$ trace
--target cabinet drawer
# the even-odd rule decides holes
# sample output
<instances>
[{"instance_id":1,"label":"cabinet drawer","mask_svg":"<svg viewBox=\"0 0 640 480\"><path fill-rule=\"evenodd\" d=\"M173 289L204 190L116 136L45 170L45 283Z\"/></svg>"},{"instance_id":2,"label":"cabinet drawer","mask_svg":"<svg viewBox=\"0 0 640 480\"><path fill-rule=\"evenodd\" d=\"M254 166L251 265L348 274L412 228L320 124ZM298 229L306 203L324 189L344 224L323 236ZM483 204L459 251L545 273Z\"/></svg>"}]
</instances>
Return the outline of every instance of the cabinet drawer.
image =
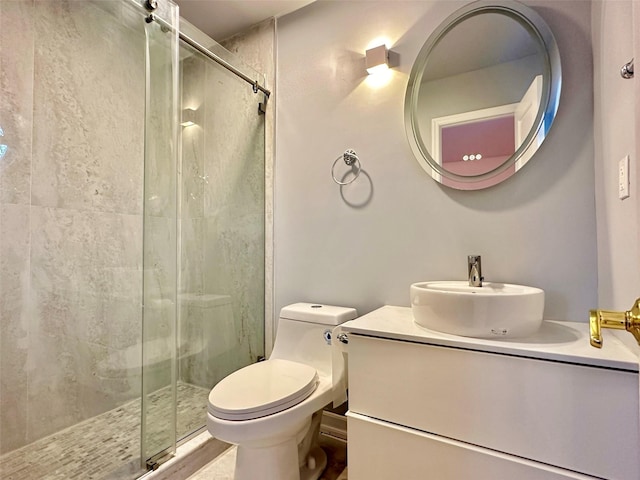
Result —
<instances>
[{"instance_id":1,"label":"cabinet drawer","mask_svg":"<svg viewBox=\"0 0 640 480\"><path fill-rule=\"evenodd\" d=\"M464 479L483 480L509 479L528 480L593 480L595 477L587 476L455 441L375 420L355 414L347 413L349 440L348 444L349 480L387 480L391 479L414 480L460 480Z\"/></svg>"},{"instance_id":2,"label":"cabinet drawer","mask_svg":"<svg viewBox=\"0 0 640 480\"><path fill-rule=\"evenodd\" d=\"M640 478L637 446L639 429L638 378L637 373L444 347L368 337L351 334L349 348L350 411L449 438L599 477L622 480Z\"/></svg>"}]
</instances>

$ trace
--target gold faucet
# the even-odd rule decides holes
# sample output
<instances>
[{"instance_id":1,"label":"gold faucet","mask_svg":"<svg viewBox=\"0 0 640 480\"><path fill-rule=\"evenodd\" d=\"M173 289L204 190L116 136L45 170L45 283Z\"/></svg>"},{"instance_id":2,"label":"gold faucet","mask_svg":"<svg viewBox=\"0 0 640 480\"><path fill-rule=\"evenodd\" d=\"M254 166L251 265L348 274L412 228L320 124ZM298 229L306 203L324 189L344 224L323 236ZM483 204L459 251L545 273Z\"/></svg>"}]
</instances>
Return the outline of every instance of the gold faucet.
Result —
<instances>
[{"instance_id":1,"label":"gold faucet","mask_svg":"<svg viewBox=\"0 0 640 480\"><path fill-rule=\"evenodd\" d=\"M590 343L593 347L602 348L603 340L601 334L601 328L605 328L625 330L631 333L635 338L640 346L640 298L638 298L631 309L625 312L620 311L594 310L590 310Z\"/></svg>"}]
</instances>

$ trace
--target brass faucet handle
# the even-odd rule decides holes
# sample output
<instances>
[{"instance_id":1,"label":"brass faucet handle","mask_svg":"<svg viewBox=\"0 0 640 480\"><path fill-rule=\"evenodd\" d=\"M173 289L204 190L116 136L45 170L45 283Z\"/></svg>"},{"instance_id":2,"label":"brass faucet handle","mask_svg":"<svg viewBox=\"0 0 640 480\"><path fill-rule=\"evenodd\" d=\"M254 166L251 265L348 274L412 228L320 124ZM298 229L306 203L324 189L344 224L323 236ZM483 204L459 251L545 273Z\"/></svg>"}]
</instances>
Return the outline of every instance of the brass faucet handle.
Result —
<instances>
[{"instance_id":1,"label":"brass faucet handle","mask_svg":"<svg viewBox=\"0 0 640 480\"><path fill-rule=\"evenodd\" d=\"M631 309L625 312L620 311L594 310L590 310L590 343L593 347L602 348L603 343L601 331L602 328L625 330L631 332L640 346L640 298L638 298Z\"/></svg>"}]
</instances>

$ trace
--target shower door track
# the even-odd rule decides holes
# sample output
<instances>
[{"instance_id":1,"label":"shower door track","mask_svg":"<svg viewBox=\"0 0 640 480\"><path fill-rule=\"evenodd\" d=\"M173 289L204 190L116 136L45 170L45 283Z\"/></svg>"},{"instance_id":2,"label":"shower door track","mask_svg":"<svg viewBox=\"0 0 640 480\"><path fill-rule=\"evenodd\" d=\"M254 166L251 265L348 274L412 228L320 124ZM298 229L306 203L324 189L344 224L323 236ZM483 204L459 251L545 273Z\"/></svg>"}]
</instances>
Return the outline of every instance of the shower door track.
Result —
<instances>
[{"instance_id":1,"label":"shower door track","mask_svg":"<svg viewBox=\"0 0 640 480\"><path fill-rule=\"evenodd\" d=\"M179 32L179 38L205 56L212 60L252 85L255 94L260 91L268 98L272 92L259 84L258 80L254 80L238 70L232 65L182 32Z\"/></svg>"},{"instance_id":2,"label":"shower door track","mask_svg":"<svg viewBox=\"0 0 640 480\"><path fill-rule=\"evenodd\" d=\"M178 38L186 43L209 59L217 63L246 82L252 85L254 93L261 91L267 99L271 96L271 91L262 86L257 79L253 79L246 75L227 61L217 55L207 48L178 29ZM167 31L172 31L176 29L163 19L151 13L146 18L147 23L156 22L160 24L162 28L167 29ZM129 0L138 5L142 4L147 11L152 12L157 8L157 1L149 0L144 1L138 0Z\"/></svg>"}]
</instances>

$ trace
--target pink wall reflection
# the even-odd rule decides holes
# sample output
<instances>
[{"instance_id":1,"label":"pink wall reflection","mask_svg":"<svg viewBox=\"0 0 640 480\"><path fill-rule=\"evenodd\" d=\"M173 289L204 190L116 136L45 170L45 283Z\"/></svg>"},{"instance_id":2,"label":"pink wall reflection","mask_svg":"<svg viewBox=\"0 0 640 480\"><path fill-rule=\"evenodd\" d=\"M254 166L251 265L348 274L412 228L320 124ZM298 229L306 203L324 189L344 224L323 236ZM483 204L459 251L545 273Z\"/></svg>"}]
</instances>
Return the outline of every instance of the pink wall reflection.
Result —
<instances>
[{"instance_id":1,"label":"pink wall reflection","mask_svg":"<svg viewBox=\"0 0 640 480\"><path fill-rule=\"evenodd\" d=\"M500 165L515 152L515 143L514 118L512 114L507 116L443 127L441 133L441 145L443 168L458 175L469 176L479 175L491 171ZM463 155L473 155L482 154L482 160L463 161Z\"/></svg>"}]
</instances>

